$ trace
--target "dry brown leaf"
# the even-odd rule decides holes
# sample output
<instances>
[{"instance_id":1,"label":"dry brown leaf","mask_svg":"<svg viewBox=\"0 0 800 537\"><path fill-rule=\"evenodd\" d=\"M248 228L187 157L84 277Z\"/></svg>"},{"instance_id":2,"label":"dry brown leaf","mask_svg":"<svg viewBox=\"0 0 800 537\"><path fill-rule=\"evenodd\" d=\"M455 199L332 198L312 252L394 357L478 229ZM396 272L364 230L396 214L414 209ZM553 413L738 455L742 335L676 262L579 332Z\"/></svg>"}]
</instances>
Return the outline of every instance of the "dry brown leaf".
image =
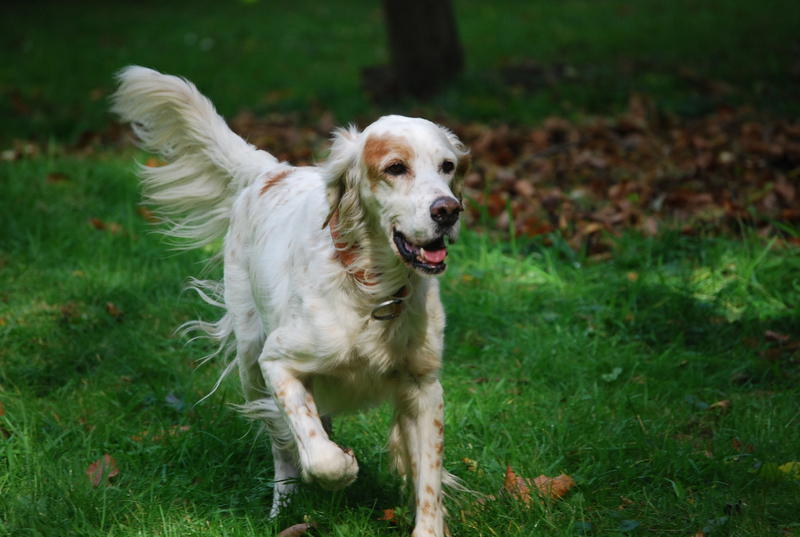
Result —
<instances>
[{"instance_id":1,"label":"dry brown leaf","mask_svg":"<svg viewBox=\"0 0 800 537\"><path fill-rule=\"evenodd\" d=\"M5 409L4 404L1 400L0 403L0 416L3 416L5 413Z\"/></svg>"},{"instance_id":2,"label":"dry brown leaf","mask_svg":"<svg viewBox=\"0 0 800 537\"><path fill-rule=\"evenodd\" d=\"M298 537L304 534L315 527L316 527L316 523L307 523L303 523L295 524L281 531L276 537Z\"/></svg>"},{"instance_id":3,"label":"dry brown leaf","mask_svg":"<svg viewBox=\"0 0 800 537\"><path fill-rule=\"evenodd\" d=\"M711 409L715 409L723 411L730 409L731 405L731 401L729 400L721 400L711 404L709 407Z\"/></svg>"},{"instance_id":4,"label":"dry brown leaf","mask_svg":"<svg viewBox=\"0 0 800 537\"><path fill-rule=\"evenodd\" d=\"M768 340L780 343L784 343L790 340L790 336L785 334L770 330L766 330L764 334L765 338Z\"/></svg>"},{"instance_id":5,"label":"dry brown leaf","mask_svg":"<svg viewBox=\"0 0 800 537\"><path fill-rule=\"evenodd\" d=\"M138 206L137 209L138 214L146 221L151 223L156 222L159 220L150 209L144 206Z\"/></svg>"},{"instance_id":6,"label":"dry brown leaf","mask_svg":"<svg viewBox=\"0 0 800 537\"><path fill-rule=\"evenodd\" d=\"M543 475L541 475L534 479L537 491L540 496L544 498L558 499L563 497L576 483L572 477L565 474L561 474L553 478Z\"/></svg>"},{"instance_id":7,"label":"dry brown leaf","mask_svg":"<svg viewBox=\"0 0 800 537\"><path fill-rule=\"evenodd\" d=\"M530 489L525 478L517 476L509 464L507 465L504 483L504 490L514 498L521 501L527 505L529 505L531 501Z\"/></svg>"},{"instance_id":8,"label":"dry brown leaf","mask_svg":"<svg viewBox=\"0 0 800 537\"><path fill-rule=\"evenodd\" d=\"M540 498L560 499L576 484L573 478L565 474L561 474L555 477L549 477L542 474L533 480L523 477L517 476L511 467L507 466L504 484L505 491L515 498L521 501L527 505L531 504L531 487L535 490Z\"/></svg>"},{"instance_id":9,"label":"dry brown leaf","mask_svg":"<svg viewBox=\"0 0 800 537\"><path fill-rule=\"evenodd\" d=\"M110 486L110 480L119 474L119 470L116 461L107 453L100 458L89 465L85 472L93 487L97 487L102 484L106 486Z\"/></svg>"},{"instance_id":10,"label":"dry brown leaf","mask_svg":"<svg viewBox=\"0 0 800 537\"><path fill-rule=\"evenodd\" d=\"M54 183L65 182L69 180L69 177L65 173L61 172L52 172L47 175L46 180L47 183Z\"/></svg>"},{"instance_id":11,"label":"dry brown leaf","mask_svg":"<svg viewBox=\"0 0 800 537\"><path fill-rule=\"evenodd\" d=\"M123 311L112 302L106 302L106 310L108 314L109 314L117 320L121 320L123 315Z\"/></svg>"},{"instance_id":12,"label":"dry brown leaf","mask_svg":"<svg viewBox=\"0 0 800 537\"><path fill-rule=\"evenodd\" d=\"M382 514L378 519L383 521L394 522L396 521L396 514L393 508L383 509Z\"/></svg>"}]
</instances>

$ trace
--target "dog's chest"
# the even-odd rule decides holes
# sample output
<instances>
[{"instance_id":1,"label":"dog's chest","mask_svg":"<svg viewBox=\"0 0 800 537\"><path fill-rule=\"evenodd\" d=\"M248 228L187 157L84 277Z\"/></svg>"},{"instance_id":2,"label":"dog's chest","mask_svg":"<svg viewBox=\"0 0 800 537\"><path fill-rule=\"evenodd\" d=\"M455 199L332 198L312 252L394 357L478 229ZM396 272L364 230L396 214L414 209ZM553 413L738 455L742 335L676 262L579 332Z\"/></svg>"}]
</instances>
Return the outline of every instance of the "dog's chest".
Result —
<instances>
[{"instance_id":1,"label":"dog's chest","mask_svg":"<svg viewBox=\"0 0 800 537\"><path fill-rule=\"evenodd\" d=\"M406 382L411 378L423 376L439 368L440 358L435 346L429 343L430 332L424 319L404 319L402 317L391 321L370 321L360 329L353 332L356 336L346 348L339 349L336 357L328 363L326 369L313 376L313 391L319 405L329 412L351 411L378 403L390 397L399 382Z\"/></svg>"}]
</instances>

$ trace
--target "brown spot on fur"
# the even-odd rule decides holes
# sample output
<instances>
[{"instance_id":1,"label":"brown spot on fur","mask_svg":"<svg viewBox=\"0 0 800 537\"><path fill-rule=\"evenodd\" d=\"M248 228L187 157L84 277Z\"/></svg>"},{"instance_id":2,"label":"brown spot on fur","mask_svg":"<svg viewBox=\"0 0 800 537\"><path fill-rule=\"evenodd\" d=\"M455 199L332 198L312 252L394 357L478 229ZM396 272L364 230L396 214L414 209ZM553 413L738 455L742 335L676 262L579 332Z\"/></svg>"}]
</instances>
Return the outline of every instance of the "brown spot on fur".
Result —
<instances>
[{"instance_id":1,"label":"brown spot on fur","mask_svg":"<svg viewBox=\"0 0 800 537\"><path fill-rule=\"evenodd\" d=\"M259 195L263 195L270 189L291 174L293 170L289 169L286 169L271 175L268 175L266 180L260 191Z\"/></svg>"},{"instance_id":2,"label":"brown spot on fur","mask_svg":"<svg viewBox=\"0 0 800 537\"><path fill-rule=\"evenodd\" d=\"M410 163L414 155L413 151L410 146L397 136L385 135L382 136L372 135L367 138L365 144L363 154L364 161L367 167L370 186L374 191L379 180L384 177L383 171L382 167L386 158L392 156L396 158L397 162L405 164L408 170L408 175L413 177L413 171L410 167Z\"/></svg>"},{"instance_id":3,"label":"brown spot on fur","mask_svg":"<svg viewBox=\"0 0 800 537\"><path fill-rule=\"evenodd\" d=\"M431 514L432 506L430 502L429 501L425 501L422 505L421 509L423 514Z\"/></svg>"},{"instance_id":4,"label":"brown spot on fur","mask_svg":"<svg viewBox=\"0 0 800 537\"><path fill-rule=\"evenodd\" d=\"M442 461L438 460L436 461L430 465L430 468L433 470L439 470L437 469L441 468L441 462Z\"/></svg>"},{"instance_id":5,"label":"brown spot on fur","mask_svg":"<svg viewBox=\"0 0 800 537\"><path fill-rule=\"evenodd\" d=\"M435 494L433 489L430 485L426 485L425 490L426 493L430 495L434 495Z\"/></svg>"},{"instance_id":6,"label":"brown spot on fur","mask_svg":"<svg viewBox=\"0 0 800 537\"><path fill-rule=\"evenodd\" d=\"M434 419L433 423L435 427L437 427L439 435L442 436L444 432L444 428L442 423L439 419Z\"/></svg>"},{"instance_id":7,"label":"brown spot on fur","mask_svg":"<svg viewBox=\"0 0 800 537\"><path fill-rule=\"evenodd\" d=\"M436 444L436 452L441 455L443 451L443 444L444 443L440 442Z\"/></svg>"},{"instance_id":8,"label":"brown spot on fur","mask_svg":"<svg viewBox=\"0 0 800 537\"><path fill-rule=\"evenodd\" d=\"M318 433L314 430L310 430L308 434L311 438L315 437L317 434Z\"/></svg>"},{"instance_id":9,"label":"brown spot on fur","mask_svg":"<svg viewBox=\"0 0 800 537\"><path fill-rule=\"evenodd\" d=\"M286 394L285 390L280 390L277 394L278 397L282 399L283 398L284 398Z\"/></svg>"}]
</instances>

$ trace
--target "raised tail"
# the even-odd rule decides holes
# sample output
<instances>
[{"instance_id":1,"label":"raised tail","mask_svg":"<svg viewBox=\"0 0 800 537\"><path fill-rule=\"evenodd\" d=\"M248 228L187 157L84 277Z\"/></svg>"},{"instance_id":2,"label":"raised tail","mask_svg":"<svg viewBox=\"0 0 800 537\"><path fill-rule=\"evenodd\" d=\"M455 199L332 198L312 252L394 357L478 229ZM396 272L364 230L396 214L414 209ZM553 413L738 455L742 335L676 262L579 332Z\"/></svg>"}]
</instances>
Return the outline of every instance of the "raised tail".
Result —
<instances>
[{"instance_id":1,"label":"raised tail","mask_svg":"<svg viewBox=\"0 0 800 537\"><path fill-rule=\"evenodd\" d=\"M189 81L139 66L128 66L118 73L119 88L112 97L112 109L124 122L130 122L144 149L159 154L168 164L158 167L141 166L140 173L145 201L155 206L158 214L169 222L165 234L189 240L178 245L187 248L206 244L222 236L227 229L232 203L237 193L278 162L271 154L257 149L232 132L209 100Z\"/></svg>"}]
</instances>

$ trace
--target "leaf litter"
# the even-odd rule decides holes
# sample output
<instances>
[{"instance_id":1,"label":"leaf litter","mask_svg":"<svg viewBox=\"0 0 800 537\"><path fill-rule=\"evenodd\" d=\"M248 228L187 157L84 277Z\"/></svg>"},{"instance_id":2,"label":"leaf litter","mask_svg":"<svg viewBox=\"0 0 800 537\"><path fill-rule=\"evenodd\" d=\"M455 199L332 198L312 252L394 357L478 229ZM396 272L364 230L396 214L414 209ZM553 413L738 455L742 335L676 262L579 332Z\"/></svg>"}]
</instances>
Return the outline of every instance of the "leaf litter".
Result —
<instances>
[{"instance_id":1,"label":"leaf litter","mask_svg":"<svg viewBox=\"0 0 800 537\"><path fill-rule=\"evenodd\" d=\"M119 474L119 469L116 460L107 453L92 463L86 468L85 472L92 486L96 488L101 485L110 486L111 480Z\"/></svg>"},{"instance_id":2,"label":"leaf litter","mask_svg":"<svg viewBox=\"0 0 800 537\"><path fill-rule=\"evenodd\" d=\"M764 235L778 237L777 246L800 245L800 238L782 224L800 224L800 192L797 185L800 174L800 121L766 117L751 108L722 106L705 115L688 118L663 113L646 95L631 94L626 111L615 117L591 117L575 120L552 116L534 125L490 124L439 118L471 149L472 165L465 178L465 218L470 227L503 235L542 236L546 242L555 232L571 246L599 259L609 254L614 236L630 228L648 236L669 228L688 234L715 232L741 232L742 224ZM261 117L245 109L230 119L231 128L256 146L298 166L324 160L331 130L338 122L330 112L319 111L317 122L302 121L297 115L272 113ZM131 139L126 128L114 122L101 131L85 133L68 151L88 155L103 147L128 146ZM32 141L18 140L3 152L3 160L16 160L43 154L43 148ZM94 227L119 232L113 224L92 220ZM160 159L149 158L147 166L164 165Z\"/></svg>"},{"instance_id":3,"label":"leaf litter","mask_svg":"<svg viewBox=\"0 0 800 537\"><path fill-rule=\"evenodd\" d=\"M575 480L570 476L565 474L561 474L555 477L550 477L541 475L532 480L528 478L517 475L509 464L506 469L503 488L511 497L529 506L533 499L533 494L535 494L541 499L557 500L565 496L576 484Z\"/></svg>"}]
</instances>

